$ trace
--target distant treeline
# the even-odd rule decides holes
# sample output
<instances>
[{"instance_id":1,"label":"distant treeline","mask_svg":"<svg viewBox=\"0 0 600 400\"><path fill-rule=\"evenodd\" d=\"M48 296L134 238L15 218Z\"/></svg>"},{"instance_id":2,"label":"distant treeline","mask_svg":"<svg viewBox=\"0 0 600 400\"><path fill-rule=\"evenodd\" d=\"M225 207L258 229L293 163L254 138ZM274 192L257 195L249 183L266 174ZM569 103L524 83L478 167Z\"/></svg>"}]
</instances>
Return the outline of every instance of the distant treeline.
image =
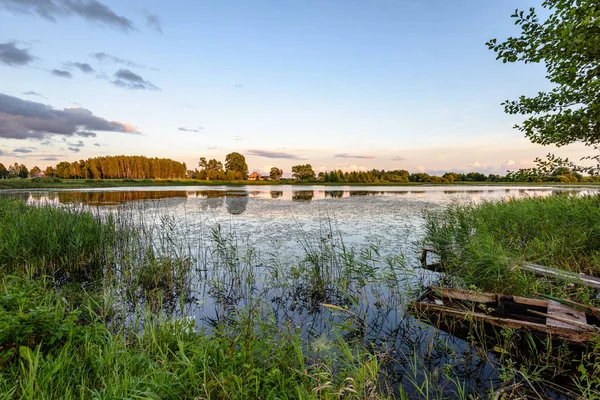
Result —
<instances>
[{"instance_id":1,"label":"distant treeline","mask_svg":"<svg viewBox=\"0 0 600 400\"><path fill-rule=\"evenodd\" d=\"M47 167L43 174L48 177L54 177L66 179L162 179L185 178L187 169L186 164L169 159L159 158L149 158L142 156L108 156L93 158L71 162L60 162L54 167Z\"/></svg>"},{"instance_id":2,"label":"distant treeline","mask_svg":"<svg viewBox=\"0 0 600 400\"><path fill-rule=\"evenodd\" d=\"M248 167L244 156L239 153L229 153L225 160L225 164L215 159L208 160L201 156L199 163L200 169L187 170L186 164L169 159L159 158L149 158L142 156L110 156L93 158L71 162L60 162L54 167L50 166L43 171L36 166L29 171L25 165L15 163L7 168L0 162L0 179L13 178L55 177L65 179L190 179L223 181L252 180L267 180L287 182L360 183L442 183L465 182L556 182L562 183L583 182L600 182L600 176L586 176L565 166L549 168L532 168L515 171L508 171L505 176L475 172L463 173L447 172L440 176L419 172L412 173L404 169L388 170L353 171L345 172L341 170L327 171L316 173L310 164L292 166L291 170L293 179L282 178L284 171L276 167L271 168L269 175L262 175L256 172L248 175Z\"/></svg>"},{"instance_id":3,"label":"distant treeline","mask_svg":"<svg viewBox=\"0 0 600 400\"><path fill-rule=\"evenodd\" d=\"M432 175L423 172L411 173L406 170L397 170L387 171L374 169L370 171L358 171L344 172L340 170L334 171L320 172L316 179L323 182L362 183L406 183L410 182L421 183L442 183L465 182L556 182L564 183L581 182L595 182L600 181L600 177L596 176L585 176L577 172L572 171L568 168L562 167L555 170L547 174L532 174L528 170L508 171L506 176L491 174L486 175L478 172L463 173L449 172L443 174L442 176Z\"/></svg>"}]
</instances>

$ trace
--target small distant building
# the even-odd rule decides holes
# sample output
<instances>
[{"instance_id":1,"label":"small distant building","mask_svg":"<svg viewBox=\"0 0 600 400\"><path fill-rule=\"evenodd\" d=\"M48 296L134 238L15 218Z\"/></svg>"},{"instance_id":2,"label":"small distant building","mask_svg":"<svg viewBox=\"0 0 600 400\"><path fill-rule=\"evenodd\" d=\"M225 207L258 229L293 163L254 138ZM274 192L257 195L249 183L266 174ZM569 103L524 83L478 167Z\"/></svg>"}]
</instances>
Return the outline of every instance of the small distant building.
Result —
<instances>
[{"instance_id":1,"label":"small distant building","mask_svg":"<svg viewBox=\"0 0 600 400\"><path fill-rule=\"evenodd\" d=\"M248 180L262 180L262 176L257 172L255 172L257 171L253 172L248 176Z\"/></svg>"}]
</instances>

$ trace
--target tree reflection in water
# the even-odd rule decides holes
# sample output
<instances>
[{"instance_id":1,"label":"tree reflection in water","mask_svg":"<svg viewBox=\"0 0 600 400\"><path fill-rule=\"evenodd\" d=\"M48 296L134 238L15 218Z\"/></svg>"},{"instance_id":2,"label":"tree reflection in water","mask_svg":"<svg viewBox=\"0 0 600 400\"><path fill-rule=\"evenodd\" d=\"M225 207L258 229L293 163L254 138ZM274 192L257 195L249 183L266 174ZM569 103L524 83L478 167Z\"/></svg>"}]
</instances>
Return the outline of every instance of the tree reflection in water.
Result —
<instances>
[{"instance_id":1,"label":"tree reflection in water","mask_svg":"<svg viewBox=\"0 0 600 400\"><path fill-rule=\"evenodd\" d=\"M298 191L293 191L292 194L292 200L295 201L309 201L313 199L314 195L314 191L312 190L302 190Z\"/></svg>"}]
</instances>

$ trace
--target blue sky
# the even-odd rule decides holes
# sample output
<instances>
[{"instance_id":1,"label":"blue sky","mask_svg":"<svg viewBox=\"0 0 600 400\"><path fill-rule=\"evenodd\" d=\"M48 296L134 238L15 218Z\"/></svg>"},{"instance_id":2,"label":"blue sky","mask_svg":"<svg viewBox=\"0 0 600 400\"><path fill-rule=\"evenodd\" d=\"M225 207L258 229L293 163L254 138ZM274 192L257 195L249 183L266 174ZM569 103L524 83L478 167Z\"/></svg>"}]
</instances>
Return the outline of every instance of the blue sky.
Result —
<instances>
[{"instance_id":1,"label":"blue sky","mask_svg":"<svg viewBox=\"0 0 600 400\"><path fill-rule=\"evenodd\" d=\"M541 65L502 64L485 45L486 40L518 34L510 18L513 9L540 5L537 0L509 0L485 2L473 0L213 0L184 1L44 0L0 0L0 94L6 95L0 101L0 162L44 166L101 155L141 155L173 158L195 168L199 157L223 159L228 152L237 151L245 155L251 170L267 171L273 165L289 172L292 165L310 162L316 170L394 168L434 172L450 170L504 173L506 169L529 165L534 158L557 149L533 145L512 127L521 118L505 115L500 102L549 88ZM10 104L29 109L31 102L42 103L57 111L52 115L67 124L81 107L99 118L82 127L64 126L43 128L43 121L23 122L10 113ZM585 153L579 145L560 149L557 153L577 159ZM15 52L29 56L28 60L14 60Z\"/></svg>"}]
</instances>

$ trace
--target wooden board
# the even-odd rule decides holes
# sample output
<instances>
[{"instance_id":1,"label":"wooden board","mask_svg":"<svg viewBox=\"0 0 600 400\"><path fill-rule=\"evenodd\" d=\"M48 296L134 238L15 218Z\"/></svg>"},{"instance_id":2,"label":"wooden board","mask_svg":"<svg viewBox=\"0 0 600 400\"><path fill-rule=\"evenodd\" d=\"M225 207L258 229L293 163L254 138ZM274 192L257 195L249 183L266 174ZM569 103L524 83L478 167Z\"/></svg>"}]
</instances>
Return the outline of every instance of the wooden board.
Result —
<instances>
[{"instance_id":1,"label":"wooden board","mask_svg":"<svg viewBox=\"0 0 600 400\"><path fill-rule=\"evenodd\" d=\"M572 320L583 324L587 324L586 314L583 312L567 306L552 300L548 300L548 309L547 314L549 315L558 317L564 320L565 319ZM584 329L574 324L574 325L558 320L547 318L546 326L570 329L576 331L584 331Z\"/></svg>"}]
</instances>

